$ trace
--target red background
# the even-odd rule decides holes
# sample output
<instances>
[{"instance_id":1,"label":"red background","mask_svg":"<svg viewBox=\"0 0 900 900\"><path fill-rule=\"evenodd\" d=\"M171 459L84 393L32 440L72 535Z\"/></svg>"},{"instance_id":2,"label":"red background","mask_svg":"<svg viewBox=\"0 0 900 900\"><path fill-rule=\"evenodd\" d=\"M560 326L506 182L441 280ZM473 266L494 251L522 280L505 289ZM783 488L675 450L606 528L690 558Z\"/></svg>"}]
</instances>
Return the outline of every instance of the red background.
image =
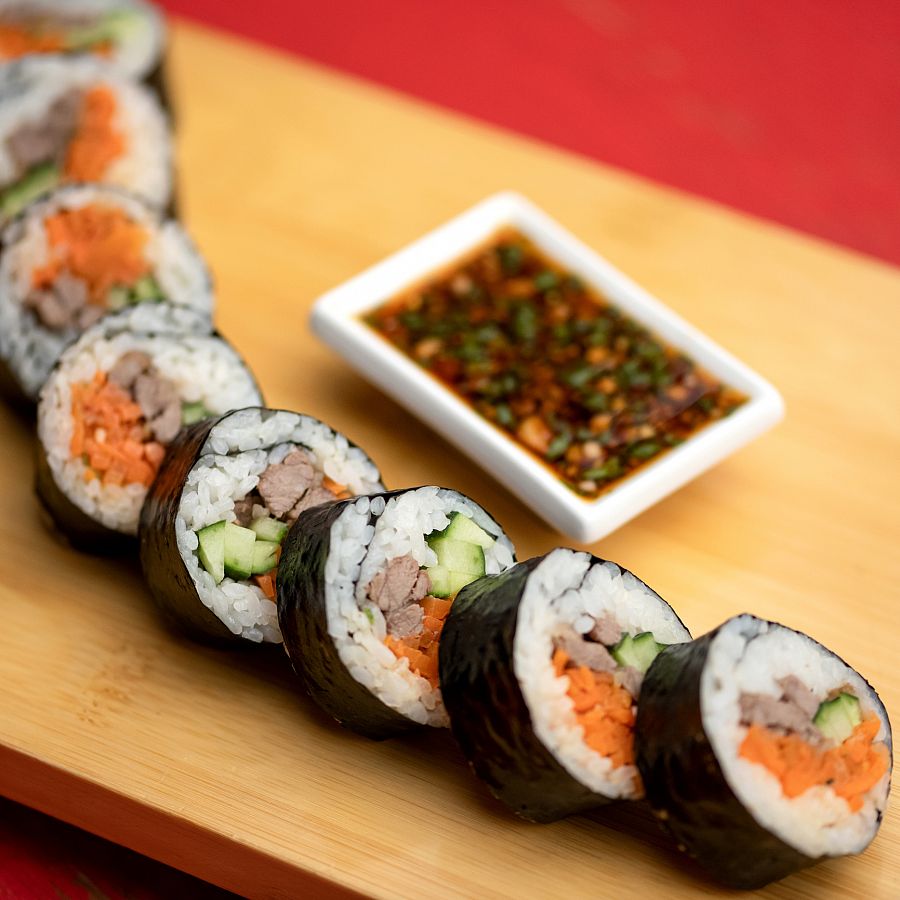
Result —
<instances>
[{"instance_id":1,"label":"red background","mask_svg":"<svg viewBox=\"0 0 900 900\"><path fill-rule=\"evenodd\" d=\"M900 264L900 4L893 0L726 0L445 0L329 0L323 4L290 0L256 0L252 3L211 0L163 0L167 8L650 177L867 252Z\"/></svg>"}]
</instances>

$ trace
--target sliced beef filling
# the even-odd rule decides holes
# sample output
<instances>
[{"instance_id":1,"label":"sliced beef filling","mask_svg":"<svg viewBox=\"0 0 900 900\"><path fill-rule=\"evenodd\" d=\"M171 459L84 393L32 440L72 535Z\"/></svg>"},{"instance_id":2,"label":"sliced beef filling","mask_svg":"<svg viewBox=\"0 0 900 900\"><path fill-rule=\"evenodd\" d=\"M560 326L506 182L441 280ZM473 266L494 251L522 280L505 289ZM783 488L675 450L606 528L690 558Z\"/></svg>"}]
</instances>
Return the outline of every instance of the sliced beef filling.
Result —
<instances>
[{"instance_id":1,"label":"sliced beef filling","mask_svg":"<svg viewBox=\"0 0 900 900\"><path fill-rule=\"evenodd\" d=\"M104 316L104 310L101 306L90 303L88 288L85 281L63 271L49 287L33 290L25 299L23 305L26 309L30 309L45 328L55 331L66 331L70 329L84 330Z\"/></svg>"},{"instance_id":2,"label":"sliced beef filling","mask_svg":"<svg viewBox=\"0 0 900 900\"><path fill-rule=\"evenodd\" d=\"M595 672L606 672L613 673L617 684L623 687L634 697L638 697L644 673L630 666L621 666L612 656L609 649L619 642L623 633L619 624L609 612L605 612L601 617L595 620L595 625L584 635L579 634L570 626L561 627L554 636L553 642L554 650L563 650L572 666L584 666Z\"/></svg>"},{"instance_id":3,"label":"sliced beef filling","mask_svg":"<svg viewBox=\"0 0 900 900\"><path fill-rule=\"evenodd\" d=\"M344 486L336 484L326 477L316 468L314 459L308 451L298 448L289 453L281 463L273 463L261 474L256 492L247 498L267 508L272 516L291 525L304 510L337 499L351 496Z\"/></svg>"},{"instance_id":4,"label":"sliced beef filling","mask_svg":"<svg viewBox=\"0 0 900 900\"><path fill-rule=\"evenodd\" d=\"M82 105L83 95L81 91L73 90L62 95L52 102L42 120L26 122L8 136L6 142L9 153L15 166L15 181L23 177L35 166L50 162L57 164L61 169L64 164L66 152L76 130Z\"/></svg>"},{"instance_id":5,"label":"sliced beef filling","mask_svg":"<svg viewBox=\"0 0 900 900\"><path fill-rule=\"evenodd\" d=\"M234 506L235 520L237 524L244 527L248 527L252 524L253 518L253 509L254 505L262 506L262 498L257 494L254 493L241 499L235 501Z\"/></svg>"},{"instance_id":6,"label":"sliced beef filling","mask_svg":"<svg viewBox=\"0 0 900 900\"><path fill-rule=\"evenodd\" d=\"M612 672L616 670L618 665L605 645L594 640L578 634L573 628L567 626L559 631L554 638L554 649L560 648L564 650L573 664L577 666L584 666L597 672Z\"/></svg>"},{"instance_id":7,"label":"sliced beef filling","mask_svg":"<svg viewBox=\"0 0 900 900\"><path fill-rule=\"evenodd\" d=\"M410 554L390 559L385 568L374 577L367 587L367 598L384 613L388 632L392 637L401 638L419 634L424 627L424 612L420 603L428 594L431 589L430 579Z\"/></svg>"},{"instance_id":8,"label":"sliced beef filling","mask_svg":"<svg viewBox=\"0 0 900 900\"><path fill-rule=\"evenodd\" d=\"M140 351L130 351L122 356L109 372L109 381L129 392L140 407L152 435L159 443L168 444L174 439L182 425L182 408L180 396L173 382L161 375L155 367L149 355Z\"/></svg>"},{"instance_id":9,"label":"sliced beef filling","mask_svg":"<svg viewBox=\"0 0 900 900\"><path fill-rule=\"evenodd\" d=\"M760 693L743 693L740 698L741 722L745 726L758 725L783 735L798 735L813 746L820 746L825 740L820 730L812 722L819 705L813 693L800 679L792 674L777 681L782 693L779 697Z\"/></svg>"},{"instance_id":10,"label":"sliced beef filling","mask_svg":"<svg viewBox=\"0 0 900 900\"><path fill-rule=\"evenodd\" d=\"M409 671L427 680L435 690L439 688L438 653L442 628L453 602L452 598L438 598L431 595L432 584L429 576L409 554L389 560L382 571L375 575L366 588L366 598L384 614L387 633L384 643L400 661L407 660Z\"/></svg>"}]
</instances>

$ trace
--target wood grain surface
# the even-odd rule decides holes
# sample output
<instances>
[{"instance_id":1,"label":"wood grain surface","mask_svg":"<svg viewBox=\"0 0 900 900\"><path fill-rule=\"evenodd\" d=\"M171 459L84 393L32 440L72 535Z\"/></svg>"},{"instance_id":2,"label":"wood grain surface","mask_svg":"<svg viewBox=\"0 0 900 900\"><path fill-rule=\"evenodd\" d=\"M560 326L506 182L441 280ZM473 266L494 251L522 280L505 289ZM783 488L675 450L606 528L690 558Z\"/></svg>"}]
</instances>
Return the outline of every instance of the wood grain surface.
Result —
<instances>
[{"instance_id":1,"label":"wood grain surface","mask_svg":"<svg viewBox=\"0 0 900 900\"><path fill-rule=\"evenodd\" d=\"M494 190L513 187L527 195L665 301L773 381L784 393L788 411L784 424L591 549L633 569L672 603L696 635L745 609L807 631L857 666L879 689L890 711L898 710L898 499L900 273L885 266L261 49L183 24L175 32L172 72L178 108L181 187L189 226L218 276L221 328L245 352L271 403L319 415L363 445L380 464L389 487L438 482L466 491L504 523L524 559L562 542L509 492L355 375L309 333L306 314L314 297ZM356 892L380 897L681 896L722 893L677 854L638 804L546 826L522 824L493 801L469 772L446 732L375 744L341 731L298 695L279 651L231 653L200 648L165 631L151 608L136 566L82 557L51 539L31 495L32 435L28 425L2 409L0 487L7 513L0 522L0 792L234 890L261 898ZM872 847L861 857L830 862L766 889L773 898L900 896L900 817L895 803Z\"/></svg>"}]
</instances>

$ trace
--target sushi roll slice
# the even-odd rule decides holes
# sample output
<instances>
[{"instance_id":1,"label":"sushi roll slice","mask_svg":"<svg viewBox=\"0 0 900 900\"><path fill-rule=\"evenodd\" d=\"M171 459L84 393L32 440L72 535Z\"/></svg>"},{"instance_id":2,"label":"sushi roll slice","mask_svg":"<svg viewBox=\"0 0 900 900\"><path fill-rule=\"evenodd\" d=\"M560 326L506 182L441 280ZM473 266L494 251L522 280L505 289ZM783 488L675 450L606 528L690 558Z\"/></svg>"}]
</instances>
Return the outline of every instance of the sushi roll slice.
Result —
<instances>
[{"instance_id":1,"label":"sushi roll slice","mask_svg":"<svg viewBox=\"0 0 900 900\"><path fill-rule=\"evenodd\" d=\"M440 682L453 733L474 770L496 796L521 817L536 822L547 822L612 801L640 799L643 790L635 763L634 736L635 709L643 702L641 687L644 674L661 647L690 640L690 634L669 605L627 569L584 552L562 548L519 564L505 573L477 581L461 591L444 626L440 658Z\"/></svg>"},{"instance_id":2,"label":"sushi roll slice","mask_svg":"<svg viewBox=\"0 0 900 900\"><path fill-rule=\"evenodd\" d=\"M65 183L88 182L114 185L139 195L158 208L166 208L172 200L171 143L168 120L158 100L148 89L122 76L107 64L85 57L29 56L0 68L0 226L39 196Z\"/></svg>"},{"instance_id":3,"label":"sushi roll slice","mask_svg":"<svg viewBox=\"0 0 900 900\"><path fill-rule=\"evenodd\" d=\"M0 63L6 63L30 54L92 54L110 63L124 76L153 85L161 82L162 64L165 45L165 28L162 16L155 7L140 0L0 0Z\"/></svg>"},{"instance_id":4,"label":"sushi roll slice","mask_svg":"<svg viewBox=\"0 0 900 900\"><path fill-rule=\"evenodd\" d=\"M875 837L887 803L891 769L891 728L885 708L870 685L836 655L806 635L775 623L742 614L692 643L669 648L659 655L645 677L636 727L638 765L653 812L683 848L723 884L744 889L757 888L826 858L862 852Z\"/></svg>"},{"instance_id":5,"label":"sushi roll slice","mask_svg":"<svg viewBox=\"0 0 900 900\"><path fill-rule=\"evenodd\" d=\"M371 738L384 739L421 725L445 727L448 723L438 680L437 658L442 626L459 590L482 575L500 573L514 563L514 548L502 529L478 504L456 491L429 486L331 503L302 512L284 542L278 577L278 618L288 655L305 688L318 704L344 726Z\"/></svg>"},{"instance_id":6,"label":"sushi roll slice","mask_svg":"<svg viewBox=\"0 0 900 900\"><path fill-rule=\"evenodd\" d=\"M214 304L211 278L205 263L182 227L139 198L112 187L97 185L66 186L30 206L0 233L0 358L16 391L32 404L63 348L104 315L145 300L162 301L194 309L211 318Z\"/></svg>"},{"instance_id":7,"label":"sushi roll slice","mask_svg":"<svg viewBox=\"0 0 900 900\"><path fill-rule=\"evenodd\" d=\"M281 642L275 602L276 578L282 540L303 510L319 504L383 490L379 471L369 457L344 436L315 418L281 410L248 408L200 423L181 433L170 448L144 503L140 528L140 554L144 573L154 599L169 619L196 638L213 640Z\"/></svg>"},{"instance_id":8,"label":"sushi roll slice","mask_svg":"<svg viewBox=\"0 0 900 900\"><path fill-rule=\"evenodd\" d=\"M231 410L261 404L261 395L252 374L234 350L223 339L211 333L208 317L187 309L148 302L101 319L64 352L40 393L37 417L38 445L37 494L60 530L77 548L104 554L134 548L141 505L170 445L182 427Z\"/></svg>"}]
</instances>

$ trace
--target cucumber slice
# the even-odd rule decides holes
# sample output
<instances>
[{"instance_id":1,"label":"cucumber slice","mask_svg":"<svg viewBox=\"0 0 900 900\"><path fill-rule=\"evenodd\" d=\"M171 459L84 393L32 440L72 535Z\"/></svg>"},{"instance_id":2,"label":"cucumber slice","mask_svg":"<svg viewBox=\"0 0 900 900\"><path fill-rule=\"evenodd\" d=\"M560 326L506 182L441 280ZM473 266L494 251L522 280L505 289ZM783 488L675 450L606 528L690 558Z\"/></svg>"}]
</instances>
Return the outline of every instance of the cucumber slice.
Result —
<instances>
[{"instance_id":1,"label":"cucumber slice","mask_svg":"<svg viewBox=\"0 0 900 900\"><path fill-rule=\"evenodd\" d=\"M205 527L197 532L199 544L198 549L198 558L205 569L213 578L216 584L220 583L225 577L225 533L226 521L221 521Z\"/></svg>"},{"instance_id":2,"label":"cucumber slice","mask_svg":"<svg viewBox=\"0 0 900 900\"><path fill-rule=\"evenodd\" d=\"M130 32L140 27L140 16L129 10L112 10L90 25L71 29L66 36L65 41L66 49L71 51L88 50L100 44L108 43L120 43L127 39Z\"/></svg>"},{"instance_id":3,"label":"cucumber slice","mask_svg":"<svg viewBox=\"0 0 900 900\"><path fill-rule=\"evenodd\" d=\"M113 311L121 309L128 305L132 302L132 297L130 289L122 285L115 285L108 290L106 298L106 304L108 309Z\"/></svg>"},{"instance_id":4,"label":"cucumber slice","mask_svg":"<svg viewBox=\"0 0 900 900\"><path fill-rule=\"evenodd\" d=\"M462 588L476 580L480 576L469 573L452 571L443 566L440 565L425 569L431 581L430 595L439 598L447 598L455 596Z\"/></svg>"},{"instance_id":5,"label":"cucumber slice","mask_svg":"<svg viewBox=\"0 0 900 900\"><path fill-rule=\"evenodd\" d=\"M485 575L485 564L484 549L477 544L455 540L449 537L441 537L429 542L430 547L436 554L438 558L438 564L454 572L470 574L479 577Z\"/></svg>"},{"instance_id":6,"label":"cucumber slice","mask_svg":"<svg viewBox=\"0 0 900 900\"><path fill-rule=\"evenodd\" d=\"M0 193L0 213L5 217L12 217L40 196L56 187L60 181L60 170L52 161L34 166L21 178Z\"/></svg>"},{"instance_id":7,"label":"cucumber slice","mask_svg":"<svg viewBox=\"0 0 900 900\"><path fill-rule=\"evenodd\" d=\"M823 702L819 707L812 721L825 736L834 740L839 744L844 742L852 733L862 720L859 700L853 695L843 692L832 700Z\"/></svg>"},{"instance_id":8,"label":"cucumber slice","mask_svg":"<svg viewBox=\"0 0 900 900\"><path fill-rule=\"evenodd\" d=\"M451 574L447 568L441 565L438 565L425 569L431 581L431 589L429 593L433 596L439 598L446 598L452 595L451 582Z\"/></svg>"},{"instance_id":9,"label":"cucumber slice","mask_svg":"<svg viewBox=\"0 0 900 900\"><path fill-rule=\"evenodd\" d=\"M257 536L257 540L275 542L280 544L289 530L288 525L270 517L262 517L253 521L250 526Z\"/></svg>"},{"instance_id":10,"label":"cucumber slice","mask_svg":"<svg viewBox=\"0 0 900 900\"><path fill-rule=\"evenodd\" d=\"M186 402L182 404L182 423L186 426L191 425L204 420L211 415L202 402Z\"/></svg>"},{"instance_id":11,"label":"cucumber slice","mask_svg":"<svg viewBox=\"0 0 900 900\"><path fill-rule=\"evenodd\" d=\"M658 643L651 632L644 632L633 637L626 634L611 650L611 654L619 665L634 668L643 673L647 671L655 658L666 645Z\"/></svg>"},{"instance_id":12,"label":"cucumber slice","mask_svg":"<svg viewBox=\"0 0 900 900\"><path fill-rule=\"evenodd\" d=\"M153 276L148 274L140 278L132 287L132 291L137 302L161 299L163 297L163 293L159 285Z\"/></svg>"},{"instance_id":13,"label":"cucumber slice","mask_svg":"<svg viewBox=\"0 0 900 900\"><path fill-rule=\"evenodd\" d=\"M450 571L449 576L450 596L453 596L466 586L477 580L479 576L467 573L454 572Z\"/></svg>"},{"instance_id":14,"label":"cucumber slice","mask_svg":"<svg viewBox=\"0 0 900 900\"><path fill-rule=\"evenodd\" d=\"M233 523L226 523L225 531L224 562L225 574L237 580L242 580L250 577L253 572L253 557L256 534L250 529L239 526Z\"/></svg>"},{"instance_id":15,"label":"cucumber slice","mask_svg":"<svg viewBox=\"0 0 900 900\"><path fill-rule=\"evenodd\" d=\"M475 544L484 549L488 549L495 543L495 539L474 522L471 518L463 514L456 512L450 516L450 523L445 530L429 540L429 544L440 537L457 541Z\"/></svg>"},{"instance_id":16,"label":"cucumber slice","mask_svg":"<svg viewBox=\"0 0 900 900\"><path fill-rule=\"evenodd\" d=\"M280 547L280 543L266 540L256 540L253 546L251 565L252 574L262 574L276 567L278 560L278 554Z\"/></svg>"}]
</instances>

